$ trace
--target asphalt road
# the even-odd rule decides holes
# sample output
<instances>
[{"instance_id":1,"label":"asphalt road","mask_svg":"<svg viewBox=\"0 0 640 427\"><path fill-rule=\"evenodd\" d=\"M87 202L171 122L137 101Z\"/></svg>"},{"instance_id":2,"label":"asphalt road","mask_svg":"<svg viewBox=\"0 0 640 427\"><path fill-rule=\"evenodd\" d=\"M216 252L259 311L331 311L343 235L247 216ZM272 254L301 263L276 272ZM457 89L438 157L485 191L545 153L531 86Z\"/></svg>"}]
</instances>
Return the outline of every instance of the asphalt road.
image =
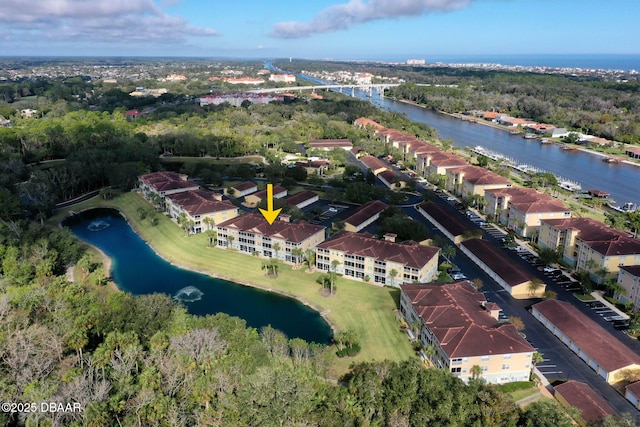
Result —
<instances>
[{"instance_id":1,"label":"asphalt road","mask_svg":"<svg viewBox=\"0 0 640 427\"><path fill-rule=\"evenodd\" d=\"M525 325L524 333L527 340L544 356L544 361L538 364L538 368L549 381L560 380L574 380L584 382L600 393L618 413L630 412L640 423L640 412L583 361L530 314L529 307L541 299L528 299L522 300L513 298L499 285L459 250L452 260L469 279L480 278L484 284L481 290L489 300L498 304L506 316L516 316L522 319ZM613 328L611 324L605 321L585 304L581 302L559 285L555 285L539 271L518 256L516 252L505 248L512 260L544 280L549 289L558 292L558 300L566 301L571 303L635 351L640 353L640 342ZM414 207L404 206L405 213L425 225L432 235L444 236L425 218ZM453 215L465 216L444 200L434 196L434 202L447 205ZM484 238L501 246L502 242L485 232Z\"/></svg>"}]
</instances>

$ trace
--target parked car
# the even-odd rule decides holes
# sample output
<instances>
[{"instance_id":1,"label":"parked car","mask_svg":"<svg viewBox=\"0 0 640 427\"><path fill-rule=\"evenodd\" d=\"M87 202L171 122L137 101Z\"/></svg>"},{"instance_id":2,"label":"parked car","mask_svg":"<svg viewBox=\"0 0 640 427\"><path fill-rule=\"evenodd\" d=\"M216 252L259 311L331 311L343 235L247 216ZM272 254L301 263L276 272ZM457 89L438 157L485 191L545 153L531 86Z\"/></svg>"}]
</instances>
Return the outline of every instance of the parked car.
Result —
<instances>
[{"instance_id":1,"label":"parked car","mask_svg":"<svg viewBox=\"0 0 640 427\"><path fill-rule=\"evenodd\" d=\"M459 272L457 272L451 274L451 278L454 280L463 280L467 278L465 275Z\"/></svg>"}]
</instances>

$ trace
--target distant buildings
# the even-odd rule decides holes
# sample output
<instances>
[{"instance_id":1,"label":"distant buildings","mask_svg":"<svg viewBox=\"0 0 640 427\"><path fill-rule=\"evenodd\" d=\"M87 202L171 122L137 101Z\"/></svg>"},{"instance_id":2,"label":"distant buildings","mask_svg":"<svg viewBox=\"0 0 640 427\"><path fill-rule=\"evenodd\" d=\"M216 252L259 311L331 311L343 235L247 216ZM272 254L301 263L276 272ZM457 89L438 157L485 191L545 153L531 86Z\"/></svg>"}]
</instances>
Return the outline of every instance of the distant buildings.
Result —
<instances>
[{"instance_id":1,"label":"distant buildings","mask_svg":"<svg viewBox=\"0 0 640 427\"><path fill-rule=\"evenodd\" d=\"M271 81L281 83L295 83L296 81L296 76L293 74L271 74L269 77L269 81Z\"/></svg>"},{"instance_id":2,"label":"distant buildings","mask_svg":"<svg viewBox=\"0 0 640 427\"><path fill-rule=\"evenodd\" d=\"M200 106L217 105L227 103L233 106L240 107L243 102L247 101L253 104L267 104L271 102L283 102L285 98L285 95L271 94L265 94L251 93L245 92L247 93L237 93L213 94L201 96L198 100Z\"/></svg>"},{"instance_id":3,"label":"distant buildings","mask_svg":"<svg viewBox=\"0 0 640 427\"><path fill-rule=\"evenodd\" d=\"M340 148L349 151L354 147L350 139L318 139L316 140L309 140L309 148L313 149L314 148L323 150L328 151L334 148Z\"/></svg>"},{"instance_id":4,"label":"distant buildings","mask_svg":"<svg viewBox=\"0 0 640 427\"><path fill-rule=\"evenodd\" d=\"M474 377L481 377L490 383L499 384L517 381L528 381L533 365L532 359L535 350L519 333L513 324L498 322L499 307L487 302L484 294L475 290L469 281L446 284L423 284L401 285L400 312L409 325L419 322L420 326L416 338L425 348L430 348L430 359L435 367L448 370L465 382Z\"/></svg>"}]
</instances>

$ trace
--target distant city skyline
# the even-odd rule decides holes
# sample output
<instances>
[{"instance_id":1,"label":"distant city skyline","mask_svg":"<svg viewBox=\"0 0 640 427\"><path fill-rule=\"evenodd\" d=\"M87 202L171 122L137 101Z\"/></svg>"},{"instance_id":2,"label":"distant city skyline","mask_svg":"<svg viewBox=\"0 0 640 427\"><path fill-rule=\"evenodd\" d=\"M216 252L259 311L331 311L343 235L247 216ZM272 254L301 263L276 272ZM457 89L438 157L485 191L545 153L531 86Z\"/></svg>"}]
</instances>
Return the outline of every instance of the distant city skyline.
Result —
<instances>
[{"instance_id":1,"label":"distant city skyline","mask_svg":"<svg viewBox=\"0 0 640 427\"><path fill-rule=\"evenodd\" d=\"M179 56L249 58L290 57L314 59L395 60L422 58L432 62L440 57L489 56L533 54L639 54L640 27L635 23L640 13L640 1L634 0L485 0L359 0L290 1L239 0L234 2L205 0L5 0L0 11L0 56Z\"/></svg>"}]
</instances>

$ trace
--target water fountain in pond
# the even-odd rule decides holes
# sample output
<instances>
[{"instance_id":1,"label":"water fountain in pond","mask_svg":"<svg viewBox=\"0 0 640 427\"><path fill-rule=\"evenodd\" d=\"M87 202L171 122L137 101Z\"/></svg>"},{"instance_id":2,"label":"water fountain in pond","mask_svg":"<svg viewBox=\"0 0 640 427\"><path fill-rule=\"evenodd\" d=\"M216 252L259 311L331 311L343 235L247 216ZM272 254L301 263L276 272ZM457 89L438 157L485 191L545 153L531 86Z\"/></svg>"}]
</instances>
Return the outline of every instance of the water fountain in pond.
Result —
<instances>
[{"instance_id":1,"label":"water fountain in pond","mask_svg":"<svg viewBox=\"0 0 640 427\"><path fill-rule=\"evenodd\" d=\"M174 295L173 299L183 302L194 302L200 300L204 294L197 288L193 286L188 286L181 289Z\"/></svg>"},{"instance_id":2,"label":"water fountain in pond","mask_svg":"<svg viewBox=\"0 0 640 427\"><path fill-rule=\"evenodd\" d=\"M95 232L103 230L109 227L111 225L107 222L102 220L95 220L90 223L87 227L88 231L93 231Z\"/></svg>"}]
</instances>

